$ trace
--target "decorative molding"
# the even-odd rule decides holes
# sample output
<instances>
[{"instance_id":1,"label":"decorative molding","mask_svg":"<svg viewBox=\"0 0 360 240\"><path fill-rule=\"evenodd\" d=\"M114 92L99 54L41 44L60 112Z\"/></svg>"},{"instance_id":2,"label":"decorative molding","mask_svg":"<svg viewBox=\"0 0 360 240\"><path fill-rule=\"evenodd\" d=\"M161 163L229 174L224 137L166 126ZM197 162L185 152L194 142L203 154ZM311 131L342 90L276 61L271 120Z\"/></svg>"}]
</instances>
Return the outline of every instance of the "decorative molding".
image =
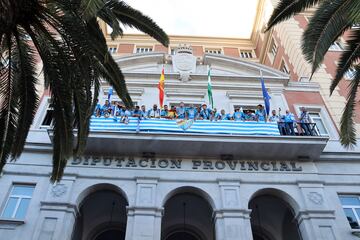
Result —
<instances>
[{"instance_id":1,"label":"decorative molding","mask_svg":"<svg viewBox=\"0 0 360 240\"><path fill-rule=\"evenodd\" d=\"M262 93L258 91L249 91L245 92L233 91L228 91L227 90L226 95L229 99L243 99L250 100L248 99L255 100L253 99L259 100L263 100Z\"/></svg>"},{"instance_id":2,"label":"decorative molding","mask_svg":"<svg viewBox=\"0 0 360 240\"><path fill-rule=\"evenodd\" d=\"M14 229L18 226L26 223L25 222L24 220L11 219L7 219L1 218L0 221L0 229L9 229L13 230Z\"/></svg>"},{"instance_id":3,"label":"decorative molding","mask_svg":"<svg viewBox=\"0 0 360 240\"><path fill-rule=\"evenodd\" d=\"M144 92L144 88L128 88L128 91L130 95L135 96L142 96ZM105 88L103 88L104 97L105 96L107 96L109 91L109 87ZM113 94L114 95L116 95L116 91L114 89Z\"/></svg>"},{"instance_id":4,"label":"decorative molding","mask_svg":"<svg viewBox=\"0 0 360 240\"><path fill-rule=\"evenodd\" d=\"M67 191L68 187L64 184L56 184L55 186L54 184L51 190L51 193L53 197L58 198L64 195Z\"/></svg>"},{"instance_id":5,"label":"decorative molding","mask_svg":"<svg viewBox=\"0 0 360 240\"><path fill-rule=\"evenodd\" d=\"M184 90L186 91L175 90L171 90L169 91L165 91L165 95L168 97L186 97L199 98L203 99L204 98L206 94L205 91L190 91Z\"/></svg>"},{"instance_id":6,"label":"decorative molding","mask_svg":"<svg viewBox=\"0 0 360 240\"><path fill-rule=\"evenodd\" d=\"M307 195L308 199L312 202L317 205L322 205L324 201L323 197L320 193L316 192L309 192Z\"/></svg>"}]
</instances>

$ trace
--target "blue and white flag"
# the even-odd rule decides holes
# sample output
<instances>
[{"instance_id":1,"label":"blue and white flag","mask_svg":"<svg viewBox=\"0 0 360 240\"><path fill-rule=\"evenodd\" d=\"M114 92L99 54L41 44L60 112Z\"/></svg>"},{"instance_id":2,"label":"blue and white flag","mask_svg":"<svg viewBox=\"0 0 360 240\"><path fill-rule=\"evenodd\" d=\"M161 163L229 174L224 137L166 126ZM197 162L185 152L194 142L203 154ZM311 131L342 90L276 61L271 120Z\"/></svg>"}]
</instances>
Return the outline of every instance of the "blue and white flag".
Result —
<instances>
[{"instance_id":1,"label":"blue and white flag","mask_svg":"<svg viewBox=\"0 0 360 240\"><path fill-rule=\"evenodd\" d=\"M108 93L108 99L110 103L111 97L113 94L113 89L114 88L110 87Z\"/></svg>"},{"instance_id":2,"label":"blue and white flag","mask_svg":"<svg viewBox=\"0 0 360 240\"><path fill-rule=\"evenodd\" d=\"M271 98L265 86L264 80L262 76L262 75L261 73L261 78L260 78L261 80L263 100L264 99L265 108L267 116L269 116L270 112L270 100Z\"/></svg>"}]
</instances>

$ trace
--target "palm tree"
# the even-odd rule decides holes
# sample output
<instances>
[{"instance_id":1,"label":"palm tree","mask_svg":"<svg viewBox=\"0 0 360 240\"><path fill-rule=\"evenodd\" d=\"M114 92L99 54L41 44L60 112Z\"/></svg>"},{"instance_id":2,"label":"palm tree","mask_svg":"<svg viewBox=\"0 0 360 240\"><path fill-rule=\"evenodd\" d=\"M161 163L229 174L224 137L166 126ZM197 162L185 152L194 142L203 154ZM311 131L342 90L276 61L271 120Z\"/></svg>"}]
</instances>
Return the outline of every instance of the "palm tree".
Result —
<instances>
[{"instance_id":1,"label":"palm tree","mask_svg":"<svg viewBox=\"0 0 360 240\"><path fill-rule=\"evenodd\" d=\"M100 79L104 79L113 86L119 96L127 106L132 106L132 102L127 90L124 78L120 69L108 51L105 38L98 24L98 19L102 20L113 28L112 37L119 37L123 32L119 23L135 28L153 37L167 47L169 40L165 32L150 18L132 8L122 1L112 0L0 0L0 140L0 173L8 159L15 160L19 157L23 150L27 136L39 103L39 97L35 87L38 81L36 73L36 56L40 57L43 65L44 85L51 91L51 99L54 112L53 145L53 168L51 181L60 181L68 159L83 152L89 131L89 122L99 93ZM77 130L76 146L73 132L74 122Z\"/></svg>"},{"instance_id":2,"label":"palm tree","mask_svg":"<svg viewBox=\"0 0 360 240\"><path fill-rule=\"evenodd\" d=\"M330 86L330 96L346 72L352 68L355 69L355 74L352 80L349 84L349 90L346 105L344 109L340 124L340 141L343 146L348 147L353 147L356 143L356 134L353 117L356 100L357 91L360 81L360 29L353 29L352 25L360 23L360 0L280 0L268 22L267 30L271 29L272 27L281 22L288 19L294 15L308 9L317 7L303 35L302 44L302 51L306 59L312 66L311 77L322 63L324 56L333 42L343 35L345 31L350 31L350 36L346 43L346 50L342 53L337 68L337 73Z\"/></svg>"}]
</instances>

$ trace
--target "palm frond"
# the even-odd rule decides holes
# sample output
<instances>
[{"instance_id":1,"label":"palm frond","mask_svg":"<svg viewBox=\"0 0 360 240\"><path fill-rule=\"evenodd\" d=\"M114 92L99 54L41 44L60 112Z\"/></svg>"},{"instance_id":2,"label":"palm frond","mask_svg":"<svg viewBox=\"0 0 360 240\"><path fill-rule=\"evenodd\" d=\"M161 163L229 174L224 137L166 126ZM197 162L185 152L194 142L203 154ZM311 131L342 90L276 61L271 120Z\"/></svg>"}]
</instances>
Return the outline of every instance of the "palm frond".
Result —
<instances>
[{"instance_id":1,"label":"palm frond","mask_svg":"<svg viewBox=\"0 0 360 240\"><path fill-rule=\"evenodd\" d=\"M330 93L332 94L338 84L343 77L346 72L355 64L360 61L360 29L355 29L351 31L349 38L346 43L346 47L347 46L345 50L342 54L339 61L335 78L332 81L332 83L330 87Z\"/></svg>"},{"instance_id":2,"label":"palm frond","mask_svg":"<svg viewBox=\"0 0 360 240\"><path fill-rule=\"evenodd\" d=\"M114 40L116 37L124 35L123 34L123 30L120 26L119 22L117 18L109 7L105 6L98 13L98 17L101 19L112 28L111 37Z\"/></svg>"},{"instance_id":3,"label":"palm frond","mask_svg":"<svg viewBox=\"0 0 360 240\"><path fill-rule=\"evenodd\" d=\"M274 10L267 24L267 27L266 31L267 31L277 24L283 21L288 19L296 14L301 12L306 9L311 8L323 0L281 0L278 4L276 8Z\"/></svg>"},{"instance_id":4,"label":"palm frond","mask_svg":"<svg viewBox=\"0 0 360 240\"><path fill-rule=\"evenodd\" d=\"M105 0L81 0L81 3L80 8L82 12L81 13L84 17L85 20L95 17L98 14L99 10L103 8L105 4L104 1Z\"/></svg>"},{"instance_id":5,"label":"palm frond","mask_svg":"<svg viewBox=\"0 0 360 240\"><path fill-rule=\"evenodd\" d=\"M34 52L27 43L23 42L25 37L23 31L21 30L15 32L15 39L17 48L18 58L17 62L18 64L18 73L17 86L19 99L18 108L19 115L18 124L18 131L15 132L14 139L15 144L13 146L11 153L13 159L18 158L23 150L23 149L27 135L34 118L38 104L39 98L37 94L36 87L37 80L36 78L35 67Z\"/></svg>"},{"instance_id":6,"label":"palm frond","mask_svg":"<svg viewBox=\"0 0 360 240\"><path fill-rule=\"evenodd\" d=\"M17 79L16 72L17 74L17 65L14 51L15 47L13 43L13 38L12 34L6 34L4 41L7 48L7 58L8 62L6 66L0 69L0 98L2 102L0 106L0 129L3 129L0 132L0 173L6 163L11 151L13 144L13 137L17 129L17 125L18 113L17 109L18 103L18 99L16 89L15 87L17 83L16 81Z\"/></svg>"},{"instance_id":7,"label":"palm frond","mask_svg":"<svg viewBox=\"0 0 360 240\"><path fill-rule=\"evenodd\" d=\"M354 78L349 84L349 92L347 98L347 102L342 115L340 125L340 141L342 145L348 148L352 148L356 143L356 133L355 124L353 118L357 92L360 81L360 65L357 65L355 69L356 69L356 74Z\"/></svg>"},{"instance_id":8,"label":"palm frond","mask_svg":"<svg viewBox=\"0 0 360 240\"><path fill-rule=\"evenodd\" d=\"M97 19L93 19L88 22L88 29L91 34L89 35L98 37L92 37L91 41L93 44L96 51L94 54L97 61L95 63L98 71L101 77L112 85L120 98L121 98L125 105L132 108L133 104L132 101L128 93L124 77L118 65L110 54L108 53L105 39L101 33L101 30L96 20Z\"/></svg>"},{"instance_id":9,"label":"palm frond","mask_svg":"<svg viewBox=\"0 0 360 240\"><path fill-rule=\"evenodd\" d=\"M72 155L73 135L73 123L72 102L73 90L71 84L71 80L73 76L72 67L73 60L70 56L72 54L66 54L69 50L67 45L64 44L53 36L41 25L36 25L37 33L36 35L32 29L27 29L27 31L32 38L35 45L43 61L44 78L48 83L51 93L54 115L53 119L54 123L54 133L53 144L54 148L53 161L53 169L51 179L51 181L56 181L60 180L63 174L64 167L68 158Z\"/></svg>"},{"instance_id":10,"label":"palm frond","mask_svg":"<svg viewBox=\"0 0 360 240\"><path fill-rule=\"evenodd\" d=\"M326 53L333 42L349 28L357 20L349 13L349 9L360 9L360 1L345 0L327 0L322 2L322 3L315 13L315 14L311 19L309 24L303 36L302 47L303 53L305 56L306 60L312 64L312 75L317 70L323 60Z\"/></svg>"},{"instance_id":11,"label":"palm frond","mask_svg":"<svg viewBox=\"0 0 360 240\"><path fill-rule=\"evenodd\" d=\"M169 43L169 39L166 33L149 17L143 14L139 11L133 8L128 5L123 1L110 0L105 4L104 8L110 8L119 21L124 25L133 28L135 28L147 34L155 39L167 47ZM102 11L101 9L98 16L101 18ZM107 19L103 19L104 21Z\"/></svg>"}]
</instances>

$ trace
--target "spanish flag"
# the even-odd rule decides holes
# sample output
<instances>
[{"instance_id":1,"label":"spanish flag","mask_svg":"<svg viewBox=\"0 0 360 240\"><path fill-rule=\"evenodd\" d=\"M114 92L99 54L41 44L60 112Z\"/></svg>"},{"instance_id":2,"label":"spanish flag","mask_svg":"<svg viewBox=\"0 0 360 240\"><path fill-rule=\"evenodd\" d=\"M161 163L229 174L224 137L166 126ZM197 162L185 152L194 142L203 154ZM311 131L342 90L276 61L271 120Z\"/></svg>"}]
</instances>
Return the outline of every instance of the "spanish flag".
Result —
<instances>
[{"instance_id":1,"label":"spanish flag","mask_svg":"<svg viewBox=\"0 0 360 240\"><path fill-rule=\"evenodd\" d=\"M164 65L162 68L162 71L158 85L159 93L159 98L160 108L164 107L163 106L164 94L164 83L165 79L164 70Z\"/></svg>"}]
</instances>

